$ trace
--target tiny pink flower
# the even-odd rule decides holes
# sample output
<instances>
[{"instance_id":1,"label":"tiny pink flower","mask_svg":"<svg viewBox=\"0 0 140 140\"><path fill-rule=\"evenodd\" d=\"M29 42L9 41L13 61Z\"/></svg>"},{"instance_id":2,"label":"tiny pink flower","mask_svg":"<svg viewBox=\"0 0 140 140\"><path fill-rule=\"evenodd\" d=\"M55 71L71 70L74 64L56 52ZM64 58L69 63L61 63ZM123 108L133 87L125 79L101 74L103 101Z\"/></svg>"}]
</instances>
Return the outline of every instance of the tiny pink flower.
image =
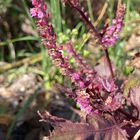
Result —
<instances>
[{"instance_id":1,"label":"tiny pink flower","mask_svg":"<svg viewBox=\"0 0 140 140\"><path fill-rule=\"evenodd\" d=\"M85 88L85 86L84 82L80 81L79 84L80 89L81 88Z\"/></svg>"},{"instance_id":2,"label":"tiny pink flower","mask_svg":"<svg viewBox=\"0 0 140 140\"><path fill-rule=\"evenodd\" d=\"M38 22L39 25L42 26L46 25L46 22L44 20L40 19Z\"/></svg>"},{"instance_id":3,"label":"tiny pink flower","mask_svg":"<svg viewBox=\"0 0 140 140\"><path fill-rule=\"evenodd\" d=\"M36 0L30 0L32 1L32 5L36 5Z\"/></svg>"},{"instance_id":4,"label":"tiny pink flower","mask_svg":"<svg viewBox=\"0 0 140 140\"><path fill-rule=\"evenodd\" d=\"M116 19L113 19L112 22L114 24L118 23L117 22Z\"/></svg>"},{"instance_id":5,"label":"tiny pink flower","mask_svg":"<svg viewBox=\"0 0 140 140\"><path fill-rule=\"evenodd\" d=\"M77 98L77 102L80 107L81 110L86 111L87 114L89 114L92 110L93 109L91 105L90 104L90 98L89 94L84 91L80 91L77 95L78 97Z\"/></svg>"},{"instance_id":6,"label":"tiny pink flower","mask_svg":"<svg viewBox=\"0 0 140 140\"><path fill-rule=\"evenodd\" d=\"M89 105L89 107L88 105L85 109L88 115L89 114L92 112L93 107Z\"/></svg>"},{"instance_id":7,"label":"tiny pink flower","mask_svg":"<svg viewBox=\"0 0 140 140\"><path fill-rule=\"evenodd\" d=\"M31 8L30 11L32 17L36 17L37 15L37 9L35 8Z\"/></svg>"},{"instance_id":8,"label":"tiny pink flower","mask_svg":"<svg viewBox=\"0 0 140 140\"><path fill-rule=\"evenodd\" d=\"M41 19L44 17L44 13L43 12L39 10L37 14L38 18L42 18Z\"/></svg>"},{"instance_id":9,"label":"tiny pink flower","mask_svg":"<svg viewBox=\"0 0 140 140\"><path fill-rule=\"evenodd\" d=\"M74 73L72 77L74 78L72 79L79 80L80 79L80 75L78 73Z\"/></svg>"}]
</instances>

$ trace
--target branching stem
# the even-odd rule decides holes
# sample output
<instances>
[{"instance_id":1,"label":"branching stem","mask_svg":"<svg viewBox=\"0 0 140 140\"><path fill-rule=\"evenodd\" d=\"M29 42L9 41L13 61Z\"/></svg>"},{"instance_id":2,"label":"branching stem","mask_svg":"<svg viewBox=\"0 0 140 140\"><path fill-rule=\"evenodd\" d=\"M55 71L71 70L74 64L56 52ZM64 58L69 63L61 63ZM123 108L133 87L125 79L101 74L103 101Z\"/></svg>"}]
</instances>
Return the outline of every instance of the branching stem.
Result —
<instances>
[{"instance_id":1,"label":"branching stem","mask_svg":"<svg viewBox=\"0 0 140 140\"><path fill-rule=\"evenodd\" d=\"M98 32L94 26L84 13L79 7L75 6L74 6L69 2L70 5L79 12L82 17L88 25L92 30L96 37L97 39L98 37L98 41L103 47L104 48L103 44L101 42L101 36ZM107 57L108 66L110 70L111 77L114 78L114 75L112 66L108 51L107 49L103 49L105 50L106 59Z\"/></svg>"},{"instance_id":2,"label":"branching stem","mask_svg":"<svg viewBox=\"0 0 140 140\"><path fill-rule=\"evenodd\" d=\"M100 45L101 43L101 37L99 33L98 33L96 29L92 23L87 17L83 11L77 6L74 6L70 3L71 6L78 11L81 16L85 21L93 32L97 39L98 37L99 41Z\"/></svg>"}]
</instances>

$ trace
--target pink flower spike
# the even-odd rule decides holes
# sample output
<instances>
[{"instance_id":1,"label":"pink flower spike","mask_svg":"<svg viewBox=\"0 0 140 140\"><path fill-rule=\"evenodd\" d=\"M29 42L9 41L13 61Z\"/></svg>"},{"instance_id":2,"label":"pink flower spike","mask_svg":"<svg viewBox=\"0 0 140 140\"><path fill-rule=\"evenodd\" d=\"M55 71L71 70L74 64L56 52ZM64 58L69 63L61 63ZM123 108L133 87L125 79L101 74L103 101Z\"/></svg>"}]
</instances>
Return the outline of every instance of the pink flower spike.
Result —
<instances>
[{"instance_id":1,"label":"pink flower spike","mask_svg":"<svg viewBox=\"0 0 140 140\"><path fill-rule=\"evenodd\" d=\"M112 20L112 25L108 26L110 27L105 28L103 35L102 33L102 37L101 41L103 46L107 48L108 47L111 45L112 46L114 45L118 38L119 33L121 30L123 26L123 22L125 11L126 10L125 5L120 5L117 10L116 14L116 18Z\"/></svg>"}]
</instances>

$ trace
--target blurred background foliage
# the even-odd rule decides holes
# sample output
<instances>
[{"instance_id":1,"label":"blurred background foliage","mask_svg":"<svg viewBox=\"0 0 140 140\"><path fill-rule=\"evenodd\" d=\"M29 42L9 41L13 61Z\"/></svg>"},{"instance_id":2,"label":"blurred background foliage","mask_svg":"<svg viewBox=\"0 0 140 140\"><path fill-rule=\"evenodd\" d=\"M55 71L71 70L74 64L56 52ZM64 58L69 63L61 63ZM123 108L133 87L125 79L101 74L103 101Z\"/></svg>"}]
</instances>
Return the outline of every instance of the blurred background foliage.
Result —
<instances>
[{"instance_id":1,"label":"blurred background foliage","mask_svg":"<svg viewBox=\"0 0 140 140\"><path fill-rule=\"evenodd\" d=\"M40 37L38 35L36 28L35 21L31 17L29 11L30 7L32 7L30 1L26 0L0 0L0 87L10 88L13 83L21 76L25 74L32 73L38 76L39 81L45 90L45 104L41 103L42 108L47 108L50 100L50 95L46 94L49 90L54 88L54 84L58 83L63 84L69 84L69 82L64 80L64 77L60 73L59 69L55 67L49 57L48 57L46 49L42 46ZM46 0L48 7L52 14L52 22L55 28L55 32L57 33L57 44L63 44L70 40L72 41L76 50L87 59L88 62L93 66L97 64L104 54L100 46L96 44L94 38L89 34L88 30L77 13L69 7L62 5L59 0ZM120 38L115 45L109 49L110 56L118 71L118 75L121 79L131 74L134 70L134 65L132 65L131 60L139 50L140 46L140 4L139 0L122 0L127 6L127 10L125 18L125 26L120 34ZM118 0L80 0L81 4L83 5L89 16L91 20L98 30L101 30L105 22L111 23L111 20L114 18ZM5 114L9 121L7 125L8 125L8 129L6 131L6 136L8 140L12 132L16 122L23 114L28 108L33 101L35 97L29 94L26 99L21 106L16 105L13 103L16 107L14 111L9 111L9 105L1 103L0 99L0 118ZM8 93L4 94L1 94L3 90L0 90L0 98L3 100ZM17 95L13 100L18 100L20 103L20 96ZM13 98L12 93L7 97ZM139 74L139 70L135 72ZM10 120L8 115L10 114ZM71 57L71 62L73 62ZM25 98L25 96L21 97Z\"/></svg>"}]
</instances>

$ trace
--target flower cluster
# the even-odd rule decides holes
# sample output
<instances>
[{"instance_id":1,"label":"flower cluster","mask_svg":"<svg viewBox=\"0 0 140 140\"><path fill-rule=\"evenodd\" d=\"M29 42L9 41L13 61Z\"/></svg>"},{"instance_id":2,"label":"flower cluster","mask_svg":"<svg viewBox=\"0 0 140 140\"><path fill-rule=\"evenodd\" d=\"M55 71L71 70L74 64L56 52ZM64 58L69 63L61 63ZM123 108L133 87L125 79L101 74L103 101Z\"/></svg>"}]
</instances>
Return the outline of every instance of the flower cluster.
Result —
<instances>
[{"instance_id":1,"label":"flower cluster","mask_svg":"<svg viewBox=\"0 0 140 140\"><path fill-rule=\"evenodd\" d=\"M90 20L86 15L86 12L84 12L84 8L80 6L80 4L78 0L65 0L63 1L66 5L67 3L71 5L71 7L76 8L74 9L80 14L82 18L87 24L90 28L92 32L92 33L98 42L100 44L104 47L106 48L115 44L115 43L118 39L119 37L118 35L121 30L123 26L123 21L126 9L125 5L119 5L117 10L116 13L116 18L112 20L112 25L103 29L101 33L98 32L93 25Z\"/></svg>"},{"instance_id":2,"label":"flower cluster","mask_svg":"<svg viewBox=\"0 0 140 140\"><path fill-rule=\"evenodd\" d=\"M34 6L35 7L30 9L30 14L31 12L32 17L36 17L40 19L44 18L46 15L45 11L46 13L45 9L46 11L46 6L48 5L44 5L42 0L37 0L39 1L33 0L32 1L32 3Z\"/></svg>"},{"instance_id":3,"label":"flower cluster","mask_svg":"<svg viewBox=\"0 0 140 140\"><path fill-rule=\"evenodd\" d=\"M103 33L101 33L102 38L101 40L101 44L102 42L103 46L107 48L108 47L114 45L116 41L117 41L119 37L118 35L122 28L123 24L123 21L126 7L125 9L125 5L121 5L120 7L119 5L116 13L116 17L114 20L113 18L112 25L108 27L105 29L104 29Z\"/></svg>"},{"instance_id":4,"label":"flower cluster","mask_svg":"<svg viewBox=\"0 0 140 140\"><path fill-rule=\"evenodd\" d=\"M81 91L76 93L79 93L77 94L78 98L77 97L77 102L79 105L81 109L82 110L87 112L88 114L92 111L93 107L90 103L90 95L89 94L85 92L85 90Z\"/></svg>"},{"instance_id":5,"label":"flower cluster","mask_svg":"<svg viewBox=\"0 0 140 140\"><path fill-rule=\"evenodd\" d=\"M50 56L51 54L52 59L56 61L53 62L59 67L60 67L63 72L64 75L67 75L71 77L72 81L76 83L77 84L82 88L86 87L85 86L85 81L82 77L80 73L79 73L70 66L66 57L63 57L62 52L63 47L62 45L58 46L56 44L56 35L53 30L52 24L49 23L49 13L45 14L46 12L46 4L41 0L33 0L33 2L32 2L35 7L36 11L43 11L41 12L45 15L43 16L42 17L41 19L37 12L37 14L32 13L33 9L31 9L31 13L33 17L35 15L37 21L38 27L38 31L43 40L43 44L47 47L49 54ZM42 10L42 4L45 8ZM42 3L38 5L36 4L40 2ZM43 21L43 25L42 23Z\"/></svg>"},{"instance_id":6,"label":"flower cluster","mask_svg":"<svg viewBox=\"0 0 140 140\"><path fill-rule=\"evenodd\" d=\"M54 61L55 65L59 67L61 70L62 74L70 77L73 83L74 82L77 88L78 86L81 90L88 86L88 82L87 81L84 77L87 73L87 72L91 74L93 73L92 69L88 69L87 65L86 64L82 59L76 52L73 48L71 43L68 43L64 46L69 48L68 50L72 53L79 64L84 69L84 73L80 73L82 72L78 69L76 71L68 62L68 57L64 57L62 53L63 51L63 47L65 47L61 45L59 46L56 45L56 35L53 30L52 24L50 23L49 22L49 13L46 13L46 9L47 7L45 3L41 0L32 0L32 5L33 3L34 8L31 8L30 10L32 17L35 17L37 22L37 27L39 34L42 38L42 41L45 46L48 50L48 54L51 56ZM77 98L79 98L78 95Z\"/></svg>"},{"instance_id":7,"label":"flower cluster","mask_svg":"<svg viewBox=\"0 0 140 140\"><path fill-rule=\"evenodd\" d=\"M98 75L98 72L95 72L95 70L87 64L85 60L79 55L73 47L72 43L68 42L64 45L57 45L56 42L56 35L54 32L53 27L49 20L50 20L50 13L46 12L47 8L47 6L44 2L43 0L32 0L32 4L34 7L30 9L30 12L32 16L36 19L37 25L37 29L41 38L42 38L42 42L47 49L50 56L53 60L54 64L59 67L63 75L70 77L75 86L74 89L75 89L73 93L70 89L68 93L71 98L72 98L78 103L81 109L86 111L86 113L90 113L91 111L100 110L102 109L97 107L99 106L98 105L102 106L105 105L102 101L106 100L106 96L103 97L101 93L106 92L108 96L111 92L115 93L117 90L114 80L110 79L106 77L102 77ZM117 34L120 30L119 24L121 27L122 25L123 16L124 12L124 8L120 7L116 15L116 25L114 19L114 24L115 28L113 31L113 35L115 31ZM82 11L79 8L79 1L77 0L65 0L63 1L66 5L68 3L77 9L79 12L86 20L91 28L95 30L93 26ZM74 58L77 66L73 67L69 62L69 58L72 57ZM68 53L68 57L63 55L63 50L66 49ZM105 46L106 46L106 42L102 42ZM107 31L105 33L107 36ZM103 40L105 34L102 39Z\"/></svg>"}]
</instances>

